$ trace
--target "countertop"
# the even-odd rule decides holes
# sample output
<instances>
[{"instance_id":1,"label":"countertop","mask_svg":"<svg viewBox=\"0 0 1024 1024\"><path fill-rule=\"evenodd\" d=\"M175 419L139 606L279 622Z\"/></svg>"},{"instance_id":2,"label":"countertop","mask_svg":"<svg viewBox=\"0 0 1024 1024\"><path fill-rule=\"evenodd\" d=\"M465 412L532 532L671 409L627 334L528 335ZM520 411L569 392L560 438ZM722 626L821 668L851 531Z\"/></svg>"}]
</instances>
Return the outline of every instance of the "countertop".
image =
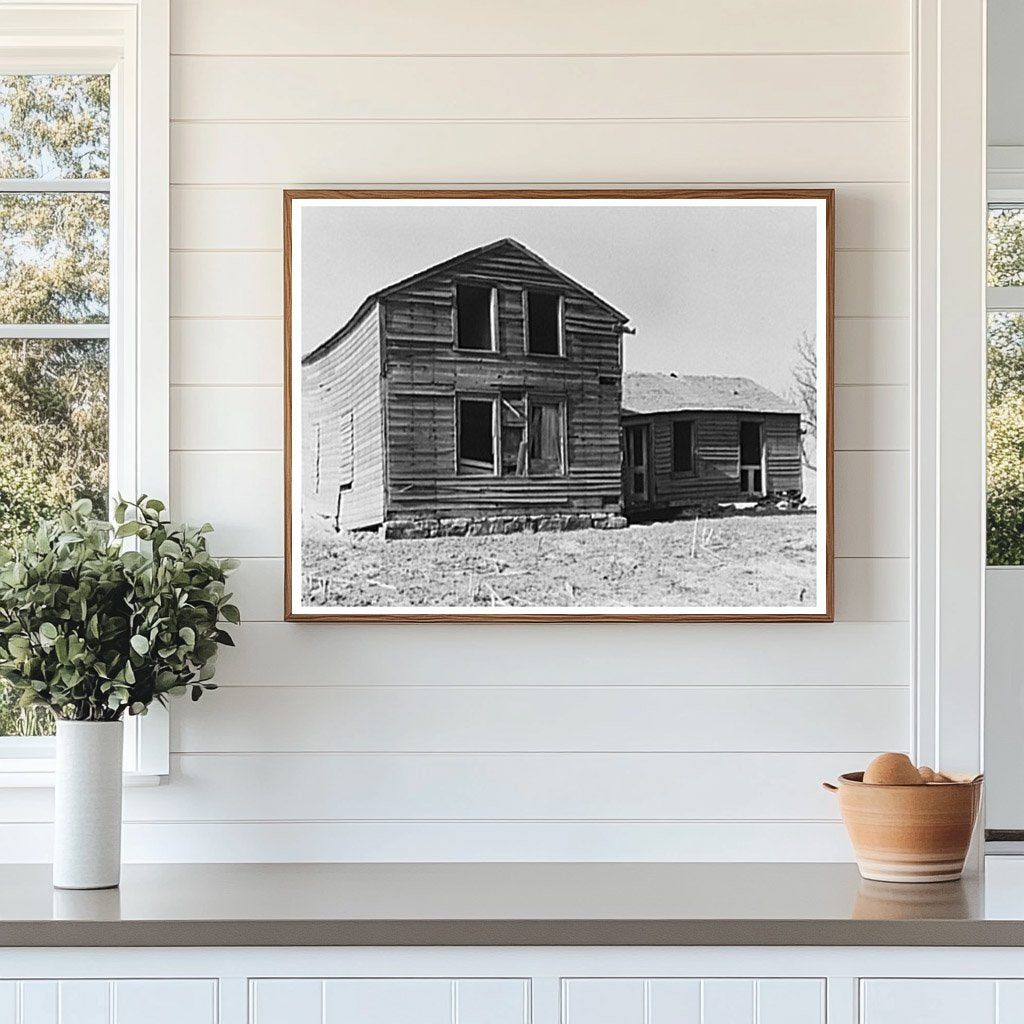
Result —
<instances>
[{"instance_id":1,"label":"countertop","mask_svg":"<svg viewBox=\"0 0 1024 1024\"><path fill-rule=\"evenodd\" d=\"M1007 857L998 869L950 883L903 885L862 881L854 864L776 864L556 863L127 865L119 889L91 892L52 890L49 865L16 865L0 868L0 946L374 946L613 945L744 946L755 945L1024 946L1024 863Z\"/></svg>"}]
</instances>

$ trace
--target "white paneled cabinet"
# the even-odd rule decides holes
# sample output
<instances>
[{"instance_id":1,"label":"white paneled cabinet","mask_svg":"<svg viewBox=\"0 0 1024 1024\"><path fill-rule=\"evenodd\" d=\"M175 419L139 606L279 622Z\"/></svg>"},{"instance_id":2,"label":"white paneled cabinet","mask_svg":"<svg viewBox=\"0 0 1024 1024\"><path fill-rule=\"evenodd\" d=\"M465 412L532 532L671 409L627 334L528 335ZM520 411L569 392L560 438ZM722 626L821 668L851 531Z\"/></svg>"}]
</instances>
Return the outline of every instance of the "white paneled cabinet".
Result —
<instances>
[{"instance_id":1,"label":"white paneled cabinet","mask_svg":"<svg viewBox=\"0 0 1024 1024\"><path fill-rule=\"evenodd\" d=\"M453 1024L522 1024L530 1019L528 979L508 979L378 978L371 979L255 979L250 984L250 1024Z\"/></svg>"},{"instance_id":2,"label":"white paneled cabinet","mask_svg":"<svg viewBox=\"0 0 1024 1024\"><path fill-rule=\"evenodd\" d=\"M127 980L79 979L73 980L0 980L0 1024L218 1024L217 981L213 979L133 979Z\"/></svg>"},{"instance_id":3,"label":"white paneled cabinet","mask_svg":"<svg viewBox=\"0 0 1024 1024\"><path fill-rule=\"evenodd\" d=\"M567 979L563 983L562 1024L825 1024L825 982L821 979L654 978L650 979Z\"/></svg>"},{"instance_id":4,"label":"white paneled cabinet","mask_svg":"<svg viewBox=\"0 0 1024 1024\"><path fill-rule=\"evenodd\" d=\"M1024 1019L1024 981L981 979L878 979L863 981L861 999L861 1024L1020 1024Z\"/></svg>"}]
</instances>

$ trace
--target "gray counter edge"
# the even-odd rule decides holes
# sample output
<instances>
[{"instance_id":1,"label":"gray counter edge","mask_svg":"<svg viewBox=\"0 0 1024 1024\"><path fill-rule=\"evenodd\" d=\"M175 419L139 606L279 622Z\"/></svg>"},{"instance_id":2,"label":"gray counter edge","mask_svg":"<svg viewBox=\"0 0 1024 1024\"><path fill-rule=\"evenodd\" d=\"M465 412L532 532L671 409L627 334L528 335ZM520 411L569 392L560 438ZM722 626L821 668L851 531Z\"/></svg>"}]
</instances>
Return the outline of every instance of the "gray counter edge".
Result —
<instances>
[{"instance_id":1,"label":"gray counter edge","mask_svg":"<svg viewBox=\"0 0 1024 1024\"><path fill-rule=\"evenodd\" d=\"M846 921L710 920L437 920L338 921L309 920L137 921L62 921L6 922L0 925L0 947L143 947L520 946L794 946L1009 947L1024 946L1024 922L961 920Z\"/></svg>"}]
</instances>

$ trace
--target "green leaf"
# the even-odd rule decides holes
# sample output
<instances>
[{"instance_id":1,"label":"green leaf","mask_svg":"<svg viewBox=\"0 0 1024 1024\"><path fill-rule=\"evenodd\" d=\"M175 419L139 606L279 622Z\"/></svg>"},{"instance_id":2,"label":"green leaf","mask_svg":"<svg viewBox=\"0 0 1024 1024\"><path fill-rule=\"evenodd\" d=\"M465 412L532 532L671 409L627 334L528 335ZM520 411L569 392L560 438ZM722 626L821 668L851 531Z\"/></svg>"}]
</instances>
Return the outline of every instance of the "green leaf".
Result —
<instances>
[{"instance_id":1,"label":"green leaf","mask_svg":"<svg viewBox=\"0 0 1024 1024\"><path fill-rule=\"evenodd\" d=\"M166 539L160 545L158 551L160 555L165 557L180 558L184 555L181 546L176 542L170 539Z\"/></svg>"},{"instance_id":2,"label":"green leaf","mask_svg":"<svg viewBox=\"0 0 1024 1024\"><path fill-rule=\"evenodd\" d=\"M227 604L220 608L220 612L226 620L233 624L240 625L240 611L235 605Z\"/></svg>"},{"instance_id":3,"label":"green leaf","mask_svg":"<svg viewBox=\"0 0 1024 1024\"><path fill-rule=\"evenodd\" d=\"M150 645L148 638L140 634L132 635L130 642L131 646L139 656L144 656L149 653Z\"/></svg>"},{"instance_id":4,"label":"green leaf","mask_svg":"<svg viewBox=\"0 0 1024 1024\"><path fill-rule=\"evenodd\" d=\"M52 642L56 640L59 634L57 627L51 622L46 622L40 623L39 632L42 637Z\"/></svg>"}]
</instances>

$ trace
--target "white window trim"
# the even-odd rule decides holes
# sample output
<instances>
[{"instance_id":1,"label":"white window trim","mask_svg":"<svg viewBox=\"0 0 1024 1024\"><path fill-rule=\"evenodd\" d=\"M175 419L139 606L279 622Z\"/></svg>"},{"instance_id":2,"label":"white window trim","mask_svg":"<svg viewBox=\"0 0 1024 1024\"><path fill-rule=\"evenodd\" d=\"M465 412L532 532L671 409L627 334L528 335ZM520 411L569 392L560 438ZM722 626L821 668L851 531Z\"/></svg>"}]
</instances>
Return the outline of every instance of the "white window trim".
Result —
<instances>
[{"instance_id":1,"label":"white window trim","mask_svg":"<svg viewBox=\"0 0 1024 1024\"><path fill-rule=\"evenodd\" d=\"M917 339L914 400L917 427L913 443L912 481L915 509L912 545L915 574L913 595L915 638L911 753L920 763L972 772L983 768L982 728L983 714L985 525L985 106L986 33L985 0L917 0L915 55L914 252L914 326Z\"/></svg>"},{"instance_id":2,"label":"white window trim","mask_svg":"<svg viewBox=\"0 0 1024 1024\"><path fill-rule=\"evenodd\" d=\"M111 194L111 292L110 313L111 393L111 491L133 496L142 493L167 498L169 492L169 0L122 0L116 4L85 0L0 0L0 73L110 73L112 90L111 158L117 168ZM147 716L125 718L125 776L136 782L152 781L169 772L169 723L166 711L156 705ZM53 785L53 742L45 739L0 739L0 785Z\"/></svg>"}]
</instances>

